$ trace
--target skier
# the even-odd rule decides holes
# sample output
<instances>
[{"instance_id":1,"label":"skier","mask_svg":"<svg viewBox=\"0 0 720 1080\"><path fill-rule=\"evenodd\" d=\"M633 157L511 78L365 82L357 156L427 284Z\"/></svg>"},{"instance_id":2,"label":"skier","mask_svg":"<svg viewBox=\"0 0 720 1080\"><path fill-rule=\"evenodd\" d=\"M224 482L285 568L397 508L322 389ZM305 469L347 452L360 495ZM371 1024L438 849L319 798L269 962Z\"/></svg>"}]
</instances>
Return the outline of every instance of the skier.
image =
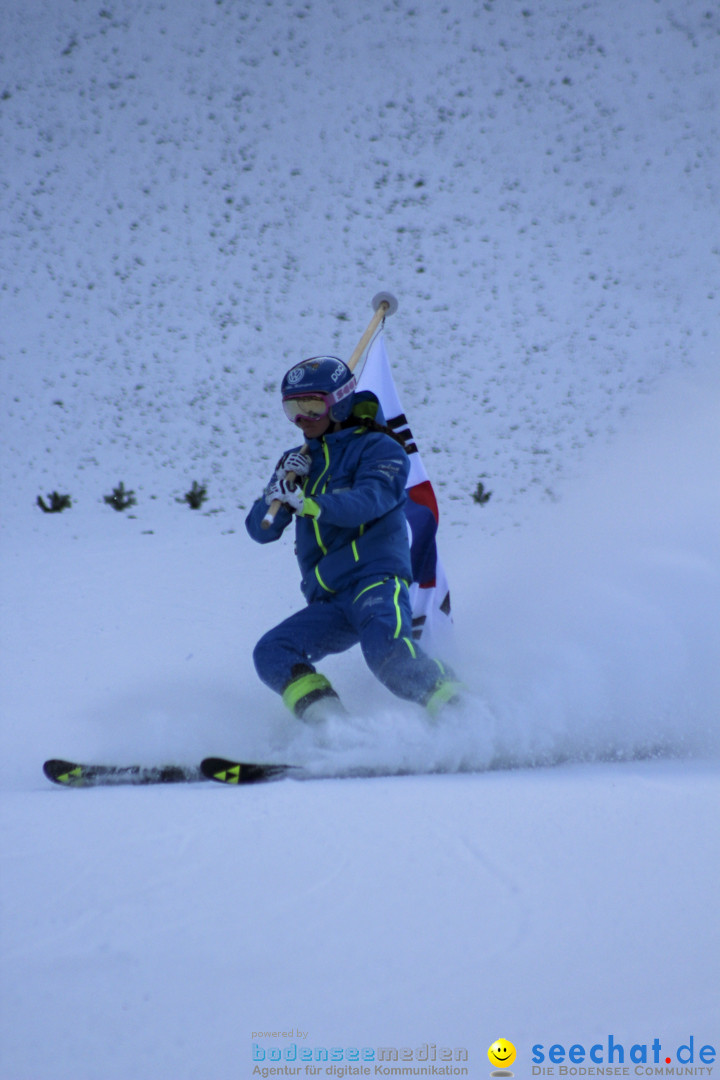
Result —
<instances>
[{"instance_id":1,"label":"skier","mask_svg":"<svg viewBox=\"0 0 720 1080\"><path fill-rule=\"evenodd\" d=\"M404 509L409 462L404 448L387 430L376 395L357 391L355 377L344 361L327 355L304 360L287 371L280 387L286 416L303 431L305 446L284 452L263 495L256 500L245 522L250 536L259 543L275 542L296 517L296 552L302 576L301 588L308 605L265 634L254 648L254 662L260 679L281 695L293 715L306 721L317 722L346 712L329 680L315 668L314 663L359 643L370 670L396 696L422 704L433 719L447 702L457 699L461 686L443 663L428 656L412 639L412 619L408 588L412 575L407 525ZM271 524L262 524L270 504L277 500L282 504Z\"/></svg>"}]
</instances>

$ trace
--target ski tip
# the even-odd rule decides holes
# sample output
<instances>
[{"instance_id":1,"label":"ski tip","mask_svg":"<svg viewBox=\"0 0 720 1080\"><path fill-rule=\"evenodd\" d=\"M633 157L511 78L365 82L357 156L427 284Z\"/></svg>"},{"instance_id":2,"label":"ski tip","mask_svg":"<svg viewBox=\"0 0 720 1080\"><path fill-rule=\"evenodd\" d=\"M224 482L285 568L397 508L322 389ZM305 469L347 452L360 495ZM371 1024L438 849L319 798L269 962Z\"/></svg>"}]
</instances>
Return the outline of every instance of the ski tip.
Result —
<instances>
[{"instance_id":1,"label":"ski tip","mask_svg":"<svg viewBox=\"0 0 720 1080\"><path fill-rule=\"evenodd\" d=\"M83 771L82 767L76 763L60 759L49 759L43 763L43 772L47 779L54 783L69 786L80 786L84 785Z\"/></svg>"},{"instance_id":2,"label":"ski tip","mask_svg":"<svg viewBox=\"0 0 720 1080\"><path fill-rule=\"evenodd\" d=\"M264 782L274 779L280 779L291 774L293 770L292 766L281 764L265 764L240 762L223 758L211 757L203 759L200 766L201 772L206 778L223 784L236 785L244 785Z\"/></svg>"}]
</instances>

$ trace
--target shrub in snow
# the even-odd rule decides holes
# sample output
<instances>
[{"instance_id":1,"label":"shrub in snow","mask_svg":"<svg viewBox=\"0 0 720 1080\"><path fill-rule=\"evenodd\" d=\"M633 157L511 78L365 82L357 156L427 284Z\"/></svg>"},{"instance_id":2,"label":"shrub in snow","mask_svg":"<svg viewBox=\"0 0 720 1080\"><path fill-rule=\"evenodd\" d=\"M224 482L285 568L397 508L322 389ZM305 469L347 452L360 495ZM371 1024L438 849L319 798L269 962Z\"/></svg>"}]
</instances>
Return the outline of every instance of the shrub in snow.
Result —
<instances>
[{"instance_id":1,"label":"shrub in snow","mask_svg":"<svg viewBox=\"0 0 720 1080\"><path fill-rule=\"evenodd\" d=\"M474 502L480 505L486 504L489 500L492 493L486 490L481 480L477 485L476 489L472 496Z\"/></svg>"},{"instance_id":2,"label":"shrub in snow","mask_svg":"<svg viewBox=\"0 0 720 1080\"><path fill-rule=\"evenodd\" d=\"M207 500L207 494L206 487L198 485L196 481L194 481L191 489L184 496L182 500L177 501L184 501L193 509L199 509L203 503Z\"/></svg>"},{"instance_id":3,"label":"shrub in snow","mask_svg":"<svg viewBox=\"0 0 720 1080\"><path fill-rule=\"evenodd\" d=\"M104 496L104 502L112 507L117 511L122 511L136 504L136 500L134 491L126 491L122 482L113 490L111 495Z\"/></svg>"},{"instance_id":4,"label":"shrub in snow","mask_svg":"<svg viewBox=\"0 0 720 1080\"><path fill-rule=\"evenodd\" d=\"M37 499L37 504L44 513L58 513L72 506L70 495L66 494L59 494L56 490L48 495L48 503L39 495Z\"/></svg>"}]
</instances>

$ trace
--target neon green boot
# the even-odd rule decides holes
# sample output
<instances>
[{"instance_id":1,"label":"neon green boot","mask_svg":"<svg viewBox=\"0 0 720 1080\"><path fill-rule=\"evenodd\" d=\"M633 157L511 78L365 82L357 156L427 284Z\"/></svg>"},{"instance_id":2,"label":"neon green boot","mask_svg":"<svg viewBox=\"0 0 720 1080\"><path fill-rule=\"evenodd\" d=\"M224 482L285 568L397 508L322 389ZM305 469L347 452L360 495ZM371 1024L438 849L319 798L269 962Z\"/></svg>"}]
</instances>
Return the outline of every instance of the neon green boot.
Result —
<instances>
[{"instance_id":1,"label":"neon green boot","mask_svg":"<svg viewBox=\"0 0 720 1080\"><path fill-rule=\"evenodd\" d=\"M440 714L448 705L453 706L462 702L462 692L465 688L462 683L451 679L442 679L436 685L430 696L425 702L425 706L429 715L432 720L437 720Z\"/></svg>"},{"instance_id":2,"label":"neon green boot","mask_svg":"<svg viewBox=\"0 0 720 1080\"><path fill-rule=\"evenodd\" d=\"M282 695L283 701L287 708L297 717L311 723L317 723L335 716L346 715L346 711L333 687L325 676L313 670L306 670L297 675L286 685Z\"/></svg>"}]
</instances>

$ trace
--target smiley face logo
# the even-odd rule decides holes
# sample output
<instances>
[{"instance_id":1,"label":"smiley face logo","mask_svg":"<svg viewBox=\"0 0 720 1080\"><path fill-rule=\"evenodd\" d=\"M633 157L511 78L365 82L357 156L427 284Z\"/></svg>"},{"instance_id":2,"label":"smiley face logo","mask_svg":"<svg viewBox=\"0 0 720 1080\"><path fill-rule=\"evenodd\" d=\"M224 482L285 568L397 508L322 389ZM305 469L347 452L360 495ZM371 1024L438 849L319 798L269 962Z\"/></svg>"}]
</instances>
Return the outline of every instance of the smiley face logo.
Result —
<instances>
[{"instance_id":1,"label":"smiley face logo","mask_svg":"<svg viewBox=\"0 0 720 1080\"><path fill-rule=\"evenodd\" d=\"M488 1049L488 1058L491 1064L497 1068L503 1070L507 1070L512 1065L516 1058L516 1048L509 1040L501 1038L495 1041Z\"/></svg>"}]
</instances>

